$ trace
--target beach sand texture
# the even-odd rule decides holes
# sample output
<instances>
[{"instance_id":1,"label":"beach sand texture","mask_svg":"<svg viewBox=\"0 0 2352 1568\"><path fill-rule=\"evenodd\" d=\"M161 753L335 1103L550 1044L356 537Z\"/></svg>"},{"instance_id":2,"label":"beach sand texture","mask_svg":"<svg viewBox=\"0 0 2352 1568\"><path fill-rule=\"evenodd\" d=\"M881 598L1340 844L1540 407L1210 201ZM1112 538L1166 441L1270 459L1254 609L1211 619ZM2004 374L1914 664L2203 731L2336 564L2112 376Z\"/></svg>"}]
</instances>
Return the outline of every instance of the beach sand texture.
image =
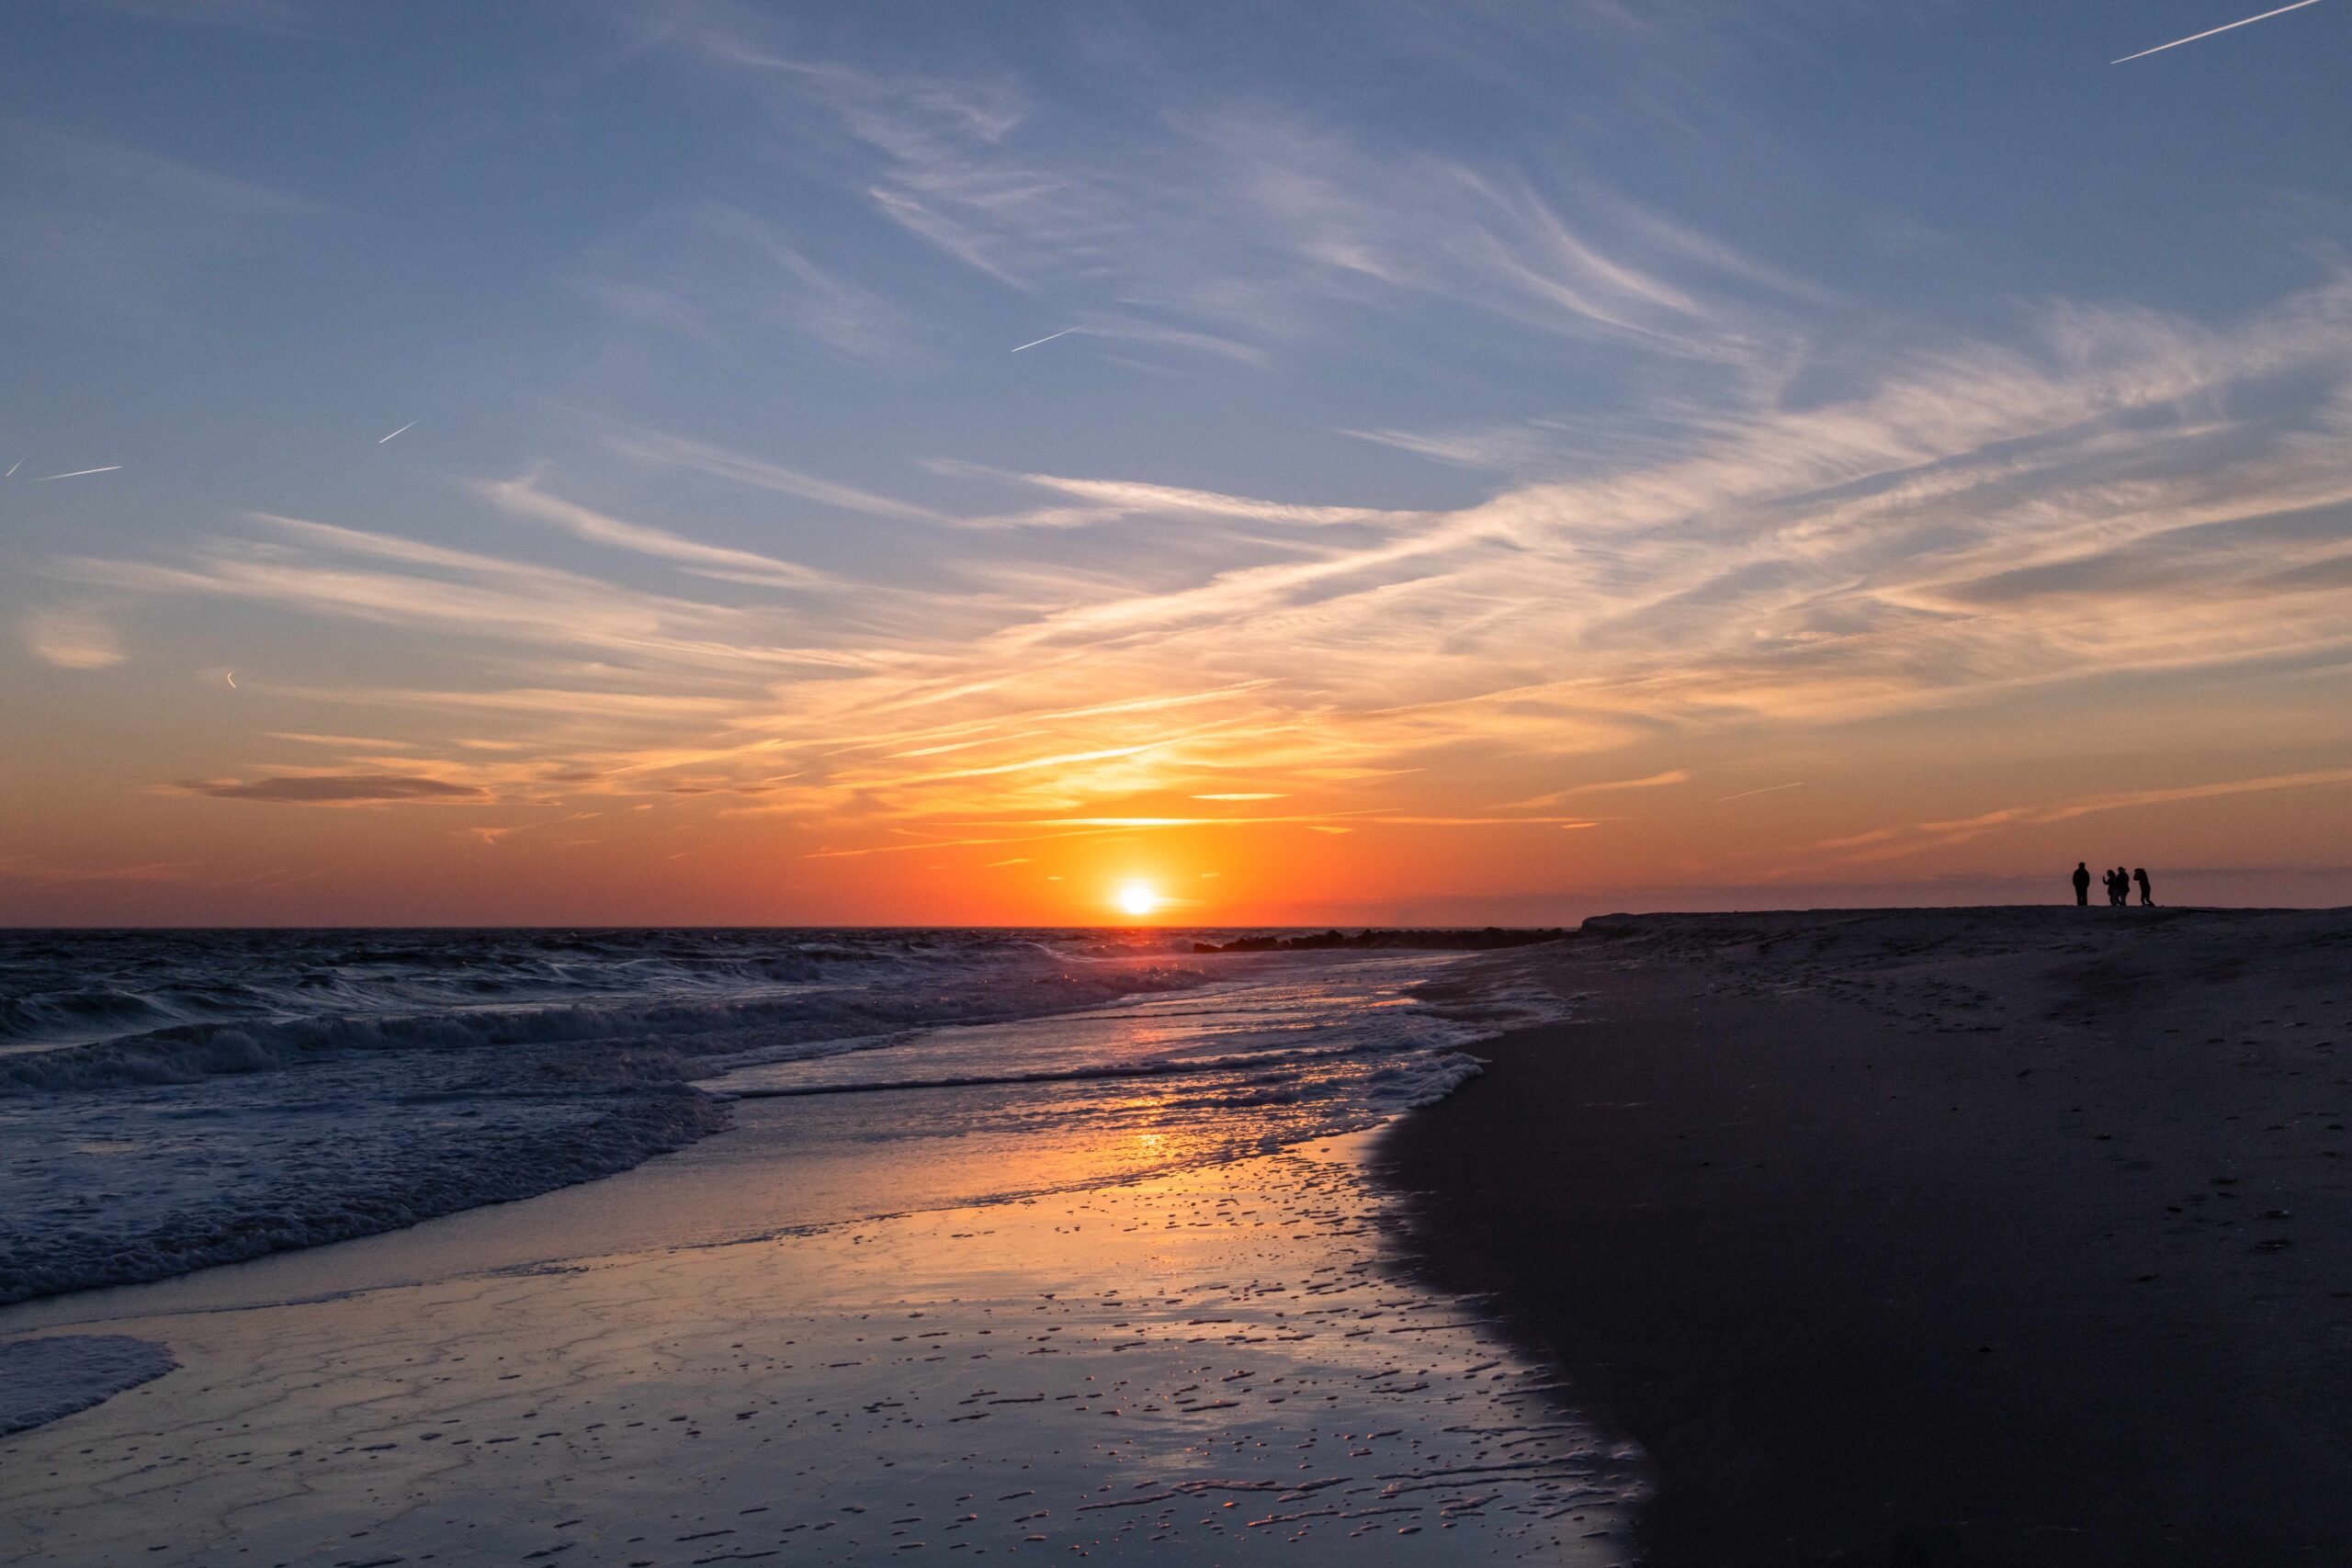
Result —
<instances>
[{"instance_id":1,"label":"beach sand texture","mask_svg":"<svg viewBox=\"0 0 2352 1568\"><path fill-rule=\"evenodd\" d=\"M1653 1454L1661 1485L1644 1529L1657 1564L2268 1564L2352 1562L2345 1445L2352 1415L2352 913L2056 908L1633 917L1596 921L1547 959L1550 984L1583 997L1576 1019L1489 1043L1487 1074L1396 1127L1383 1145L1386 1174L1411 1192L1419 1269L1447 1288L1499 1291L1523 1333L1568 1365L1577 1389Z\"/></svg>"},{"instance_id":2,"label":"beach sand texture","mask_svg":"<svg viewBox=\"0 0 2352 1568\"><path fill-rule=\"evenodd\" d=\"M1565 1411L1549 1371L1492 1340L1489 1308L1400 1284L1382 1269L1381 1199L1363 1180L1357 1137L1090 1191L820 1227L808 1235L503 1269L272 1304L107 1320L106 1333L169 1341L180 1370L77 1416L0 1441L0 1556L14 1563L687 1563L917 1562L952 1553L1210 1563L1264 1558L1384 1563L1536 1560L1597 1567L1630 1562L1630 1504L1642 1494L1639 1457ZM85 1299L120 1312L207 1289L201 1277ZM260 1265L288 1290L335 1261L324 1248ZM465 1217L530 1224L531 1202ZM72 1317L63 1301L30 1310Z\"/></svg>"}]
</instances>

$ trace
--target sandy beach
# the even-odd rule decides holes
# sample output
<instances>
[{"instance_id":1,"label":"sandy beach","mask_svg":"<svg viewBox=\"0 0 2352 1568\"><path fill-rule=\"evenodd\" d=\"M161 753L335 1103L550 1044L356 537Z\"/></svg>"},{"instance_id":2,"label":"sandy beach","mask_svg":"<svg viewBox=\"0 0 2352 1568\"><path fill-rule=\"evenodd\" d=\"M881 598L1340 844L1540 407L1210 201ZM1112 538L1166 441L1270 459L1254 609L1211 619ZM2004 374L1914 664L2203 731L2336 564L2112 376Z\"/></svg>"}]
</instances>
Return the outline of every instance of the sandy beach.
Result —
<instances>
[{"instance_id":1,"label":"sandy beach","mask_svg":"<svg viewBox=\"0 0 2352 1568\"><path fill-rule=\"evenodd\" d=\"M2336 912L1991 909L1600 918L1563 942L1416 967L1258 979L1012 1022L934 1028L890 1048L732 1069L728 1129L617 1176L300 1252L0 1309L0 1354L37 1404L1 1421L0 1555L52 1568L113 1563L870 1562L905 1552L1120 1553L1172 1564L1247 1561L1704 1565L2267 1564L2343 1562L2352 1546L2339 1444L2352 1393L2352 1173L2346 1169L2352 918ZM1325 1064L1365 1060L1419 1097L1402 1113L1326 1092ZM1299 1055L1297 1032L1352 1018L1340 1056ZM1212 1066L1172 1076L1134 1055L1151 1041ZM1317 1103L1379 1130L1309 1136ZM1473 1028L1483 1076L1436 1072ZM1231 1066L1245 1035L1274 1050Z\"/></svg>"},{"instance_id":2,"label":"sandy beach","mask_svg":"<svg viewBox=\"0 0 2352 1568\"><path fill-rule=\"evenodd\" d=\"M1622 918L1595 921L1545 959L1548 983L1581 998L1575 1020L1493 1042L1485 1076L1393 1129L1382 1149L1387 1178L1411 1192L1418 1270L1450 1289L1498 1291L1524 1340L1560 1359L1583 1398L1653 1455L1661 1487L1642 1525L1647 1559L1658 1564L2271 1564L2352 1560L2341 1447L2352 1394L2352 1184L2346 1055L2352 1052L2352 914L2068 908Z\"/></svg>"}]
</instances>

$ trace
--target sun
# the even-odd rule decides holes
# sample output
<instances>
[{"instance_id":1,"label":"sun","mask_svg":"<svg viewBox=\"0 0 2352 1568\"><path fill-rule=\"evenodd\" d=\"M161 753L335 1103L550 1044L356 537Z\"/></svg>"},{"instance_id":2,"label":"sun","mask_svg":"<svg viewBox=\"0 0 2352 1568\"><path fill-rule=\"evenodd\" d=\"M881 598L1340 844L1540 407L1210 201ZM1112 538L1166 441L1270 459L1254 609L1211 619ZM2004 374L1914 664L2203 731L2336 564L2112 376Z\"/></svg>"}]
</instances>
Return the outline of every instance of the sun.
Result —
<instances>
[{"instance_id":1,"label":"sun","mask_svg":"<svg viewBox=\"0 0 2352 1568\"><path fill-rule=\"evenodd\" d=\"M1156 888L1148 882L1138 880L1126 883L1118 889L1114 898L1115 905L1125 915L1137 918L1148 916L1160 908L1165 900Z\"/></svg>"}]
</instances>

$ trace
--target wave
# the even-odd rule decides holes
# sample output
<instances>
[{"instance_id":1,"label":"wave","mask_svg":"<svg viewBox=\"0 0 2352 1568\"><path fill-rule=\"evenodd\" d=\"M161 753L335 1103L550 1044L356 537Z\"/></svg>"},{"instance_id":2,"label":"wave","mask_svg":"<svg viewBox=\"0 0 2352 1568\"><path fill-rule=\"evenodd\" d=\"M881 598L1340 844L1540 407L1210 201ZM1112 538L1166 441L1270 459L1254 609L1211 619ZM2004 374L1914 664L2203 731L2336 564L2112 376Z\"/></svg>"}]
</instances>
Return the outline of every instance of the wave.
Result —
<instances>
[{"instance_id":1,"label":"wave","mask_svg":"<svg viewBox=\"0 0 2352 1568\"><path fill-rule=\"evenodd\" d=\"M1300 1067L1330 1067L1351 1058L1398 1054L1391 1039L1365 1039L1318 1051L1245 1051L1239 1054L1078 1065L1074 1067L1032 1067L1016 1072L956 1072L931 1077L884 1077L800 1084L731 1086L722 1079L709 1088L726 1100L805 1100L820 1096L857 1096L926 1089L999 1089L1018 1084L1091 1084L1120 1079L1204 1079L1242 1074L1242 1089L1194 1100L1169 1100L1169 1105L1283 1105L1312 1093L1312 1086L1301 1083ZM1410 1086L1418 1093L1439 1085L1438 1099L1482 1070L1477 1058L1436 1047L1373 1069L1347 1086L1369 1086L1382 1101L1395 1086Z\"/></svg>"},{"instance_id":2,"label":"wave","mask_svg":"<svg viewBox=\"0 0 2352 1568\"><path fill-rule=\"evenodd\" d=\"M297 1067L345 1053L380 1051L458 1052L616 1043L635 1047L660 1046L684 1056L712 1056L790 1044L816 1045L922 1025L1027 1016L1089 1006L1136 994L1201 985L1208 976L1199 966L1166 964L1075 967L1041 954L1023 964L998 963L976 972L891 977L896 983L814 985L719 998L667 996L411 1012L319 1012L229 1021L181 1023L117 1035L98 1042L0 1055L0 1095L100 1089L111 1086L160 1086Z\"/></svg>"},{"instance_id":3,"label":"wave","mask_svg":"<svg viewBox=\"0 0 2352 1568\"><path fill-rule=\"evenodd\" d=\"M1246 1070L1259 1081L1289 1083L1293 1067L1390 1052L1396 1047L1386 1040L1372 1039L1321 1050L1244 1053L1207 1057L1177 1057L1085 1064L1069 1067L809 1083L767 1087L729 1088L722 1082L713 1089L729 1100L788 1099L887 1092L1089 1081L1213 1076ZM1374 1072L1370 1078L1378 1082L1382 1073Z\"/></svg>"},{"instance_id":4,"label":"wave","mask_svg":"<svg viewBox=\"0 0 2352 1568\"><path fill-rule=\"evenodd\" d=\"M1530 1005L1503 971L1474 984L1462 965L1491 961L1307 954L1197 956L1183 949L1204 932L594 931L0 933L0 1302L140 1280L386 1230L618 1172L725 1126L730 1101L933 1089L926 1126L969 1127L1009 1108L994 1095L958 1107L952 1090L1038 1086L1010 1123L1040 1128L1199 1127L1178 1146L1239 1147L1355 1129L1442 1097L1480 1068L1459 1046L1513 1022ZM904 1119L887 1104L871 1112L876 1137L900 1136ZM1160 1083L1089 1095L1087 1081Z\"/></svg>"},{"instance_id":5,"label":"wave","mask_svg":"<svg viewBox=\"0 0 2352 1568\"><path fill-rule=\"evenodd\" d=\"M1020 972L1170 959L1175 940L1157 934L1124 942L1100 932L679 930L674 931L408 931L0 932L0 1053L81 1043L178 1025L267 1021L292 1016L423 1014L492 1007L527 1008L659 997L678 1001L721 1001L799 988L923 984L953 972Z\"/></svg>"},{"instance_id":6,"label":"wave","mask_svg":"<svg viewBox=\"0 0 2352 1568\"><path fill-rule=\"evenodd\" d=\"M314 1159L277 1161L276 1169L250 1180L208 1183L201 1195L162 1205L130 1201L103 1215L51 1203L46 1216L18 1212L0 1235L0 1304L69 1292L160 1280L200 1269L395 1229L488 1203L513 1201L617 1173L717 1131L725 1124L724 1109L709 1098L675 1085L616 1090L584 1103L585 1115L507 1116L492 1133L459 1148L448 1136L419 1136L401 1125L347 1129ZM334 1132L339 1107L302 1120L305 1131Z\"/></svg>"}]
</instances>

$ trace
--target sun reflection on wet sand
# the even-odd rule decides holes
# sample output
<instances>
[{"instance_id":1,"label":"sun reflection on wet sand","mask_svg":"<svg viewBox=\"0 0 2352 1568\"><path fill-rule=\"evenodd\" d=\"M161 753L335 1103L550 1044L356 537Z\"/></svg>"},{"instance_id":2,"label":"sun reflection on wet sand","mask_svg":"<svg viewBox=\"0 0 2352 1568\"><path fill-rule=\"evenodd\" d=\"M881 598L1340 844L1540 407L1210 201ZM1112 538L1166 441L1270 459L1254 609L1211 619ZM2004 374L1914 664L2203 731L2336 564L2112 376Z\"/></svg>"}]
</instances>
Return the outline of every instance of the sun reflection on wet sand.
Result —
<instances>
[{"instance_id":1,"label":"sun reflection on wet sand","mask_svg":"<svg viewBox=\"0 0 2352 1568\"><path fill-rule=\"evenodd\" d=\"M137 1554L141 1562L525 1560L677 1564L756 1558L841 1563L949 1550L1046 1552L1148 1547L1155 1562L1221 1562L1284 1541L1319 1561L1453 1562L1544 1554L1572 1565L1624 1562L1626 1512L1642 1487L1634 1459L1569 1415L1548 1374L1497 1345L1474 1304L1426 1295L1383 1272L1378 1205L1347 1139L1089 1191L842 1224L809 1235L514 1270L327 1301L110 1324L172 1346L182 1370L86 1414L0 1444L0 1545L15 1561L55 1565ZM1161 1151L1170 1134L1145 1130L1111 1141Z\"/></svg>"}]
</instances>

